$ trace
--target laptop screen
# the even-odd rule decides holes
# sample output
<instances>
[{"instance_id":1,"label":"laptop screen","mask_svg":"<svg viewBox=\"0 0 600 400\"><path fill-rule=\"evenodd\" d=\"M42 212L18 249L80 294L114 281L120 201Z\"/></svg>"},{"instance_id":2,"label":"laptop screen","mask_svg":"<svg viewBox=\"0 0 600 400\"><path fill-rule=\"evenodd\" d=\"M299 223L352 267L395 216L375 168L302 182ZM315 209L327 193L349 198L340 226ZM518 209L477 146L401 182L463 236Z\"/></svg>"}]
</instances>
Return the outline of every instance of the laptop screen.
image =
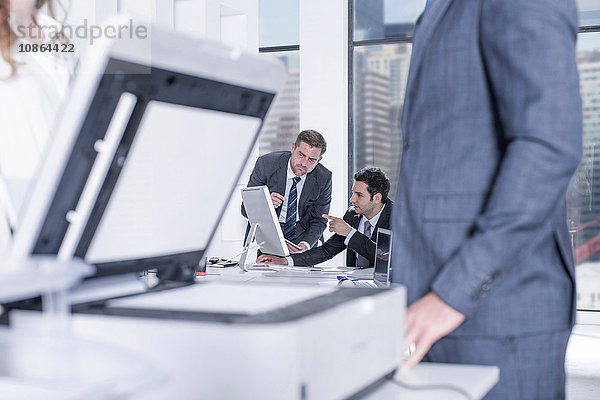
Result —
<instances>
[{"instance_id":1,"label":"laptop screen","mask_svg":"<svg viewBox=\"0 0 600 400\"><path fill-rule=\"evenodd\" d=\"M392 233L390 230L379 228L377 233L376 246L376 251L374 267L374 282L381 284L388 284L390 275L391 245L392 239Z\"/></svg>"}]
</instances>

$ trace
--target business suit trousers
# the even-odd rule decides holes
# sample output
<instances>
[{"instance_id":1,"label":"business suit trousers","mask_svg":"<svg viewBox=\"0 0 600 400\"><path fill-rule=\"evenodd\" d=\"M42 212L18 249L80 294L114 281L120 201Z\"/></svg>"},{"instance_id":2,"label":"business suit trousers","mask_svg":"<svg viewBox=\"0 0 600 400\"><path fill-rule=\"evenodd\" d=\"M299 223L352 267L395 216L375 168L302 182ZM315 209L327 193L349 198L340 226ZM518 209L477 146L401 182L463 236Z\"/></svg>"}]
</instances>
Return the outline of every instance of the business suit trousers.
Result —
<instances>
[{"instance_id":1,"label":"business suit trousers","mask_svg":"<svg viewBox=\"0 0 600 400\"><path fill-rule=\"evenodd\" d=\"M495 365L500 368L500 380L483 400L552 400L565 398L565 371L564 367L566 348L570 334L569 330L539 334L501 338L457 337L445 337L432 346L425 360L432 362L447 362L464 364Z\"/></svg>"}]
</instances>

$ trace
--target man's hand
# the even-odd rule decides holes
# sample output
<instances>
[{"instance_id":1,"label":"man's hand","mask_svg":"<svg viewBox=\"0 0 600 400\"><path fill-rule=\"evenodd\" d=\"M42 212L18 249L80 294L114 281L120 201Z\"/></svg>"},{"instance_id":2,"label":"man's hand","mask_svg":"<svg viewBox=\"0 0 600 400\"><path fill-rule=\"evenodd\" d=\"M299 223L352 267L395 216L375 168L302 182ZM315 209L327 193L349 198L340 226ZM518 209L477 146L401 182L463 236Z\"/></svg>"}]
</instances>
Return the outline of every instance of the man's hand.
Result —
<instances>
[{"instance_id":1,"label":"man's hand","mask_svg":"<svg viewBox=\"0 0 600 400\"><path fill-rule=\"evenodd\" d=\"M280 207L285 199L286 198L282 195L278 193L274 192L272 192L270 196L273 204L274 206L274 208L276 208Z\"/></svg>"},{"instance_id":2,"label":"man's hand","mask_svg":"<svg viewBox=\"0 0 600 400\"><path fill-rule=\"evenodd\" d=\"M286 259L281 257L279 257L272 255L262 254L257 258L256 262L259 263L264 263L267 265L288 265L288 263Z\"/></svg>"},{"instance_id":3,"label":"man's hand","mask_svg":"<svg viewBox=\"0 0 600 400\"><path fill-rule=\"evenodd\" d=\"M410 348L413 344L414 350L408 359L401 364L401 369L407 369L417 364L427 353L433 344L438 340L454 330L465 320L465 316L447 304L434 293L430 292L407 308L406 317L406 329L405 348Z\"/></svg>"},{"instance_id":4,"label":"man's hand","mask_svg":"<svg viewBox=\"0 0 600 400\"><path fill-rule=\"evenodd\" d=\"M329 224L329 232L333 232L345 237L352 231L352 227L349 225L341 218L336 217L324 214L323 213L321 217L329 219L328 226Z\"/></svg>"},{"instance_id":5,"label":"man's hand","mask_svg":"<svg viewBox=\"0 0 600 400\"><path fill-rule=\"evenodd\" d=\"M301 253L308 250L309 249L306 243L305 242L301 242L297 244L295 244L286 239L285 241L288 249L291 255L292 254Z\"/></svg>"}]
</instances>

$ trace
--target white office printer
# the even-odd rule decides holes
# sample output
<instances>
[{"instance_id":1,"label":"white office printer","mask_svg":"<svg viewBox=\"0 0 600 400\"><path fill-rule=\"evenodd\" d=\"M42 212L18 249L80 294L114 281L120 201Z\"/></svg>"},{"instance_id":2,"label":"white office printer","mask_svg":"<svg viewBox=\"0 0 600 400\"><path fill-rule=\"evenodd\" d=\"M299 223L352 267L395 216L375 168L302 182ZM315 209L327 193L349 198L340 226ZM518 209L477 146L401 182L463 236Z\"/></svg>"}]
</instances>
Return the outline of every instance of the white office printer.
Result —
<instances>
[{"instance_id":1,"label":"white office printer","mask_svg":"<svg viewBox=\"0 0 600 400\"><path fill-rule=\"evenodd\" d=\"M67 106L17 232L12 249L13 260L26 259L39 255L54 256L59 260L80 259L96 268L96 273L71 292L73 311L71 322L75 335L137 351L168 376L168 380L139 398L218 399L256 398L265 399L337 399L354 395L392 373L401 361L405 302L404 288L358 289L329 286L219 282L194 284L195 270L209 244L257 138L262 122L286 75L282 66L272 60L196 39L188 38L151 26L146 37L127 36L99 43L82 58ZM39 313L13 304L9 324L33 332L45 322ZM153 289L146 289L137 277L140 271L157 268L161 283Z\"/></svg>"}]
</instances>

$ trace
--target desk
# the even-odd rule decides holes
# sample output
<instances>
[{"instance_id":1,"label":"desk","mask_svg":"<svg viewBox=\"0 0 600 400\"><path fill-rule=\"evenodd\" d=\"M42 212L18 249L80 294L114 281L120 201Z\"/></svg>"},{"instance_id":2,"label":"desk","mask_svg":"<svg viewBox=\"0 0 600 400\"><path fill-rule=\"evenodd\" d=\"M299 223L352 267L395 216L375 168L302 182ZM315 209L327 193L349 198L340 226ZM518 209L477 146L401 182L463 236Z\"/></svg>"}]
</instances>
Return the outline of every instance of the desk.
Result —
<instances>
[{"instance_id":1,"label":"desk","mask_svg":"<svg viewBox=\"0 0 600 400\"><path fill-rule=\"evenodd\" d=\"M235 266L231 267L213 267L207 266L205 276L201 276L197 278L197 282L210 281L226 281L249 282L272 282L321 285L337 285L339 281L337 279L337 275L345 275L349 273L343 272L330 273L327 278L321 279L311 276L312 272L297 272L298 276L291 277L289 276L279 276L277 271L267 271L259 270L246 272ZM355 270L352 274L361 278L371 279L373 275L373 268ZM304 275L308 278L303 278Z\"/></svg>"}]
</instances>

